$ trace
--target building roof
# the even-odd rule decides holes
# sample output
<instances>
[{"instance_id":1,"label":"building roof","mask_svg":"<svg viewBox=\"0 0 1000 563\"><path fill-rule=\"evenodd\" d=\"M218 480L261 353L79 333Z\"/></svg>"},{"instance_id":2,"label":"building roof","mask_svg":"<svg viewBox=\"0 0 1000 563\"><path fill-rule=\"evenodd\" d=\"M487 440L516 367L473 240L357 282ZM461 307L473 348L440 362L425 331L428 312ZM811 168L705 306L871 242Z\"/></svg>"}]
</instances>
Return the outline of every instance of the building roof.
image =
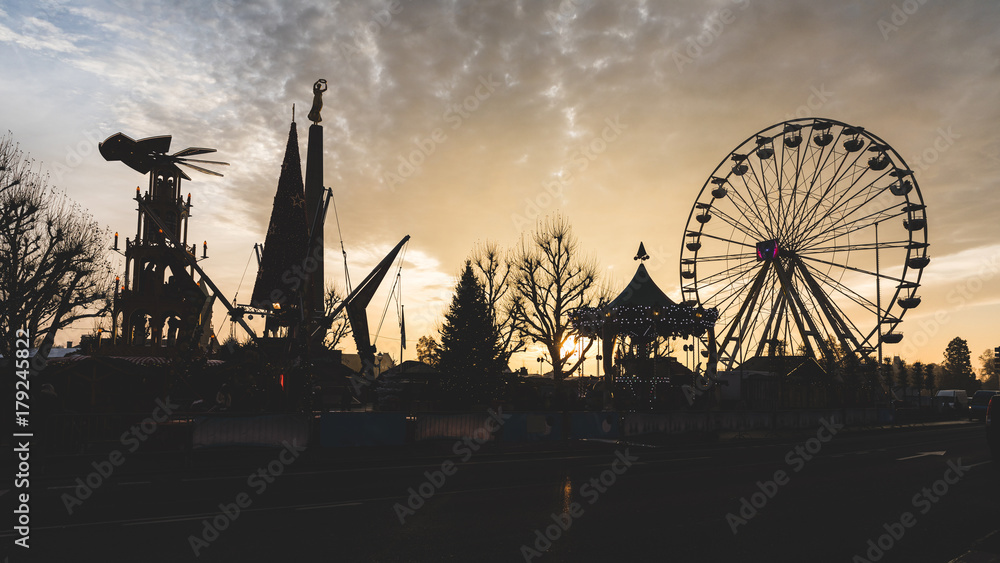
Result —
<instances>
[{"instance_id":1,"label":"building roof","mask_svg":"<svg viewBox=\"0 0 1000 563\"><path fill-rule=\"evenodd\" d=\"M744 361L734 372L755 372L800 377L825 376L826 372L818 362L812 356L755 356Z\"/></svg>"},{"instance_id":2,"label":"building roof","mask_svg":"<svg viewBox=\"0 0 1000 563\"><path fill-rule=\"evenodd\" d=\"M394 366L382 372L382 377L410 376L421 375L427 376L430 375L439 375L439 371L434 367L422 362L413 360L407 360L398 365Z\"/></svg>"},{"instance_id":3,"label":"building roof","mask_svg":"<svg viewBox=\"0 0 1000 563\"><path fill-rule=\"evenodd\" d=\"M167 366L175 363L178 359L174 357L144 356L94 356L79 354L56 357L50 357L47 359L60 363L70 363L83 362L89 360L118 360L144 366ZM206 365L212 366L225 364L225 360L210 359L206 361Z\"/></svg>"}]
</instances>

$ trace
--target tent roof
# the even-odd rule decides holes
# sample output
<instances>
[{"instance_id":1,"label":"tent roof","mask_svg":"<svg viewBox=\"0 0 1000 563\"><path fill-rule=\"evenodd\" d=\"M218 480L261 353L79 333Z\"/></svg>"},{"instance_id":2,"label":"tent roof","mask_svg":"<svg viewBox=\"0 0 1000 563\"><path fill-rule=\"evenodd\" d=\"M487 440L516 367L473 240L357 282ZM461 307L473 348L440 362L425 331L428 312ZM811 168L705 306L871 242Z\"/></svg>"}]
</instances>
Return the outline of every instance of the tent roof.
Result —
<instances>
[{"instance_id":1,"label":"tent roof","mask_svg":"<svg viewBox=\"0 0 1000 563\"><path fill-rule=\"evenodd\" d=\"M655 283L644 266L641 262L632 279L626 287L607 307L612 308L629 305L646 306L660 306L667 307L676 305Z\"/></svg>"}]
</instances>

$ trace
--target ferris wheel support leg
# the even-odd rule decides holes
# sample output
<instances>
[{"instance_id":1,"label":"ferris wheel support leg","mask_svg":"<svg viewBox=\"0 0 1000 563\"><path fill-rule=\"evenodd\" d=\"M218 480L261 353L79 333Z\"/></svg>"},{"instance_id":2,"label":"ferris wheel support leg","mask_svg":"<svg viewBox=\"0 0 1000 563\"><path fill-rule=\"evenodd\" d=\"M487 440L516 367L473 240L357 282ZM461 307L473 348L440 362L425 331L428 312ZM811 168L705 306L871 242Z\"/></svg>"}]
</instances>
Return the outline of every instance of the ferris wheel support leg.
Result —
<instances>
[{"instance_id":1,"label":"ferris wheel support leg","mask_svg":"<svg viewBox=\"0 0 1000 563\"><path fill-rule=\"evenodd\" d=\"M750 294L754 297L744 301L732 322L719 348L719 355L725 352L736 330L750 305L751 300L755 301L760 292L767 275L770 262L766 262L757 275L750 290ZM737 353L740 349L743 336L742 332L740 335L741 342L735 346L726 363L726 369L732 369L732 365L736 358Z\"/></svg>"},{"instance_id":2,"label":"ferris wheel support leg","mask_svg":"<svg viewBox=\"0 0 1000 563\"><path fill-rule=\"evenodd\" d=\"M809 337L811 332L825 359L832 357L832 353L827 343L820 337L815 323L805 307L800 297L793 287L787 271L781 266L780 262L776 260L774 265L785 299L789 301L789 308L801 336L808 355L815 356ZM808 331L805 329L808 324ZM805 318L805 324L802 323Z\"/></svg>"},{"instance_id":3,"label":"ferris wheel support leg","mask_svg":"<svg viewBox=\"0 0 1000 563\"><path fill-rule=\"evenodd\" d=\"M780 331L782 319L784 318L787 300L783 293L779 293L776 297L776 301L769 315L767 323L763 332L764 337L759 341L756 353L757 357L763 355L765 346L770 342L777 342ZM773 345L769 352L771 356L776 352Z\"/></svg>"},{"instance_id":4,"label":"ferris wheel support leg","mask_svg":"<svg viewBox=\"0 0 1000 563\"><path fill-rule=\"evenodd\" d=\"M708 355L706 367L706 374L711 380L716 380L717 372L717 366L718 358L717 345L715 337L714 326L709 326L707 333L707 341Z\"/></svg>"},{"instance_id":5,"label":"ferris wheel support leg","mask_svg":"<svg viewBox=\"0 0 1000 563\"><path fill-rule=\"evenodd\" d=\"M859 356L864 356L860 344L827 296L802 262L797 259L793 264L800 272L819 303L822 310L826 315L835 334L845 350L852 349Z\"/></svg>"}]
</instances>

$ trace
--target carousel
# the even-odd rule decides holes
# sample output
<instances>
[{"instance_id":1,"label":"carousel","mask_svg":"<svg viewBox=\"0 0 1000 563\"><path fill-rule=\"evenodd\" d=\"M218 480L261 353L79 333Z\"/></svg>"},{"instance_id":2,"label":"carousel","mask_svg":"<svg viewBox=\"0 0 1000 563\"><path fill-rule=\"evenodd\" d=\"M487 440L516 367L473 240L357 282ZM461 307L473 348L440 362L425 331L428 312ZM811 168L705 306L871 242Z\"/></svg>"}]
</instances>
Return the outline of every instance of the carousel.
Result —
<instances>
[{"instance_id":1,"label":"carousel","mask_svg":"<svg viewBox=\"0 0 1000 563\"><path fill-rule=\"evenodd\" d=\"M711 364L715 356L710 349L700 349L699 338L708 335L709 348L714 345L713 328L718 316L717 309L706 309L696 303L675 303L654 282L644 264L649 257L641 242L635 259L640 263L630 282L620 294L604 307L577 309L572 316L573 327L584 337L601 339L603 343L599 360L603 360L606 403L619 410L660 410L680 408L691 403L684 387L690 388L700 374L702 359ZM692 343L683 345L684 362L679 361L675 355L678 338ZM706 366L710 373L715 366Z\"/></svg>"}]
</instances>

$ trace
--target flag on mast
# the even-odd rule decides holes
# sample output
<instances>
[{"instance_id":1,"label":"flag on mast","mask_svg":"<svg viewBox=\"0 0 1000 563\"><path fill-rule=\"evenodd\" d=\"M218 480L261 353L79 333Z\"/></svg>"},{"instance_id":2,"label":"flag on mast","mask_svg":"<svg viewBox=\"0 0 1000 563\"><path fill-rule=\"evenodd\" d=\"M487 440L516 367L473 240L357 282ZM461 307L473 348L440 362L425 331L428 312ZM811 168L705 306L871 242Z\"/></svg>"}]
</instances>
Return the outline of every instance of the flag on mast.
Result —
<instances>
[{"instance_id":1,"label":"flag on mast","mask_svg":"<svg viewBox=\"0 0 1000 563\"><path fill-rule=\"evenodd\" d=\"M406 347L405 321L405 306L401 305L400 319L401 335L401 340L402 348L405 349Z\"/></svg>"}]
</instances>

